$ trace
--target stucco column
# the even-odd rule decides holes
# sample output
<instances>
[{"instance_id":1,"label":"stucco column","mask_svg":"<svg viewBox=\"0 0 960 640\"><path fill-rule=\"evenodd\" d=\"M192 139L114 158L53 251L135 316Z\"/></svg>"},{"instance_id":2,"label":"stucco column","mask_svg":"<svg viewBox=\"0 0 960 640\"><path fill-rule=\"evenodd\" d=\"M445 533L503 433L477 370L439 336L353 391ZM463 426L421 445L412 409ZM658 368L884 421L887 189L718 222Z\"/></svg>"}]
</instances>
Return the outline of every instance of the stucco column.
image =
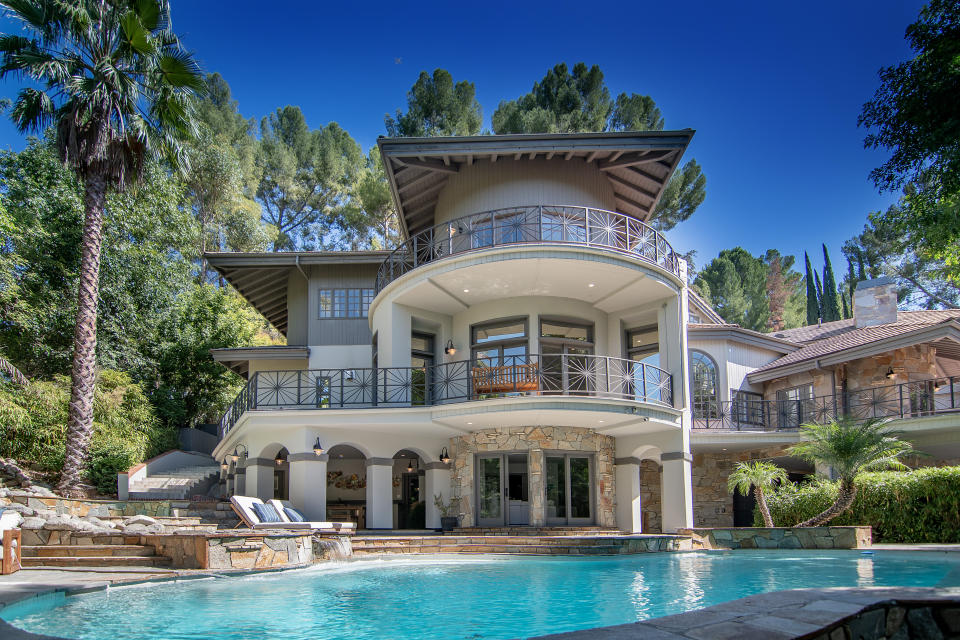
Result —
<instances>
[{"instance_id":1,"label":"stucco column","mask_svg":"<svg viewBox=\"0 0 960 640\"><path fill-rule=\"evenodd\" d=\"M234 467L233 495L237 495L246 496L246 469L243 467L238 465Z\"/></svg>"},{"instance_id":2,"label":"stucco column","mask_svg":"<svg viewBox=\"0 0 960 640\"><path fill-rule=\"evenodd\" d=\"M617 527L622 531L630 533L642 533L642 513L640 471L641 459L633 457L619 458L615 459L616 495L616 517Z\"/></svg>"},{"instance_id":3,"label":"stucco column","mask_svg":"<svg viewBox=\"0 0 960 640\"><path fill-rule=\"evenodd\" d=\"M673 532L680 528L688 528L693 526L692 494L692 456L688 451L664 452L661 457L663 471L661 484L662 498L662 529L664 533Z\"/></svg>"},{"instance_id":4,"label":"stucco column","mask_svg":"<svg viewBox=\"0 0 960 640\"><path fill-rule=\"evenodd\" d=\"M366 462L366 529L393 529L393 499L392 474L393 460L389 458L368 458Z\"/></svg>"},{"instance_id":5,"label":"stucco column","mask_svg":"<svg viewBox=\"0 0 960 640\"><path fill-rule=\"evenodd\" d=\"M434 496L439 495L445 504L449 502L451 496L450 465L439 462L425 463L423 499L426 507L425 518L425 526L429 529L437 529L441 527L440 520L441 514L434 502Z\"/></svg>"},{"instance_id":6,"label":"stucco column","mask_svg":"<svg viewBox=\"0 0 960 640\"><path fill-rule=\"evenodd\" d=\"M529 496L529 521L531 526L545 526L545 497L544 476L543 472L545 457L542 449L530 449L529 454L528 472L529 482L528 492ZM506 501L504 501L504 509L508 509Z\"/></svg>"},{"instance_id":7,"label":"stucco column","mask_svg":"<svg viewBox=\"0 0 960 640\"><path fill-rule=\"evenodd\" d=\"M258 498L265 501L273 498L274 469L276 465L274 460L262 458L248 458L245 464L246 475L245 480L246 495Z\"/></svg>"},{"instance_id":8,"label":"stucco column","mask_svg":"<svg viewBox=\"0 0 960 640\"><path fill-rule=\"evenodd\" d=\"M313 452L288 454L289 472L289 489L290 501L308 520L321 522L326 520L326 512L327 468L328 454L317 455Z\"/></svg>"}]
</instances>

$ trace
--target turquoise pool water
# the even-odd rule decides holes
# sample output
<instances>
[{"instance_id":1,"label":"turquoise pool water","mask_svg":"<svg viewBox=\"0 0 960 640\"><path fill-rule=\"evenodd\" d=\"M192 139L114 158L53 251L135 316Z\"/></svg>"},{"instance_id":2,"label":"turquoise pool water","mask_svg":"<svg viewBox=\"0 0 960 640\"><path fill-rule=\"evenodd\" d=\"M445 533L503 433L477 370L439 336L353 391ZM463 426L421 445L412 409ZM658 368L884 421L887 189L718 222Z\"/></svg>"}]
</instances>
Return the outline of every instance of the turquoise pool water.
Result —
<instances>
[{"instance_id":1,"label":"turquoise pool water","mask_svg":"<svg viewBox=\"0 0 960 640\"><path fill-rule=\"evenodd\" d=\"M315 640L332 639L497 639L514 638L630 622L699 608L761 592L804 587L853 586L960 586L960 561L941 553L860 552L827 552L739 551L650 554L599 558L472 557L423 557L354 563L255 576L184 581L117 588L49 602L18 605L2 610L0 617L16 626L37 633L94 640L143 639Z\"/></svg>"}]
</instances>

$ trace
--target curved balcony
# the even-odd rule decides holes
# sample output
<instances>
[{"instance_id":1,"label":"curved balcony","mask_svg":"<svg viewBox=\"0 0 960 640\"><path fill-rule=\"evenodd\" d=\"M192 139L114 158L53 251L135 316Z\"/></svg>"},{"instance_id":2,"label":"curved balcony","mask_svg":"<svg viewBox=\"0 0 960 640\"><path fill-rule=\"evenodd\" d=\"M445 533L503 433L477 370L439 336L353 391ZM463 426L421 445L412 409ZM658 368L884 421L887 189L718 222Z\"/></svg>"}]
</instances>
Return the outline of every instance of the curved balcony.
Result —
<instances>
[{"instance_id":1,"label":"curved balcony","mask_svg":"<svg viewBox=\"0 0 960 640\"><path fill-rule=\"evenodd\" d=\"M575 245L606 249L628 255L657 266L680 277L678 256L662 234L643 222L625 214L587 207L569 206L536 205L507 208L478 213L440 224L417 234L396 248L381 265L376 280L376 293L382 291L389 283L417 267L448 257L487 248L528 244L548 244Z\"/></svg>"},{"instance_id":2,"label":"curved balcony","mask_svg":"<svg viewBox=\"0 0 960 640\"><path fill-rule=\"evenodd\" d=\"M468 360L423 367L265 371L255 373L220 421L220 437L224 436L246 411L261 409L349 409L423 407L515 396L571 396L608 398L667 406L673 406L672 377L670 373L652 365L614 357L560 354L511 356L496 360Z\"/></svg>"}]
</instances>

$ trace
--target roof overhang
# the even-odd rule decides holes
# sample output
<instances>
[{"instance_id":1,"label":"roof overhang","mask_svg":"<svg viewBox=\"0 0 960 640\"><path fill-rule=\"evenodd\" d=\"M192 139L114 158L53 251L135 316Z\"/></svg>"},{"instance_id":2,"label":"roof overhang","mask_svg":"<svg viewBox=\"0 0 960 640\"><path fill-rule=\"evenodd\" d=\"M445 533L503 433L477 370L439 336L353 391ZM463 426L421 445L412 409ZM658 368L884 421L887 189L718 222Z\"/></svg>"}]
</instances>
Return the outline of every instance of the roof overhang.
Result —
<instances>
[{"instance_id":1,"label":"roof overhang","mask_svg":"<svg viewBox=\"0 0 960 640\"><path fill-rule=\"evenodd\" d=\"M210 349L210 353L215 361L220 363L244 378L248 377L249 367L249 361L254 360L300 360L309 358L310 351L309 347L301 346L291 346L276 345L272 346L237 348L220 348Z\"/></svg>"},{"instance_id":2,"label":"roof overhang","mask_svg":"<svg viewBox=\"0 0 960 640\"><path fill-rule=\"evenodd\" d=\"M281 252L239 253L229 252L204 254L209 264L228 282L282 334L286 336L288 323L287 310L287 285L291 272L296 269L307 279L306 267L317 265L371 264L380 264L390 253L386 251L358 251L354 252Z\"/></svg>"},{"instance_id":3,"label":"roof overhang","mask_svg":"<svg viewBox=\"0 0 960 640\"><path fill-rule=\"evenodd\" d=\"M688 288L688 305L693 308L711 322L702 324L724 324L725 320L711 307L709 303L691 288Z\"/></svg>"},{"instance_id":4,"label":"roof overhang","mask_svg":"<svg viewBox=\"0 0 960 640\"><path fill-rule=\"evenodd\" d=\"M952 319L932 326L925 326L912 331L881 339L865 344L841 350L825 355L812 357L802 361L782 366L754 371L746 376L751 383L765 382L796 373L838 365L849 361L882 354L900 348L926 343L934 343L938 345L938 354L943 348L945 357L956 358L960 356L960 322Z\"/></svg>"},{"instance_id":5,"label":"roof overhang","mask_svg":"<svg viewBox=\"0 0 960 640\"><path fill-rule=\"evenodd\" d=\"M533 134L416 138L379 138L378 144L405 238L433 226L435 209L440 193L450 177L466 166L481 162L495 162L501 158L512 158L519 161L541 158L563 162L593 163L610 181L619 211L645 221L651 217L666 185L694 134L692 129L674 131L620 132L561 134Z\"/></svg>"},{"instance_id":6,"label":"roof overhang","mask_svg":"<svg viewBox=\"0 0 960 640\"><path fill-rule=\"evenodd\" d=\"M726 340L761 348L783 354L789 353L801 349L800 345L760 333L737 327L725 327L721 326L713 327L709 326L689 326L689 335L691 339L705 339Z\"/></svg>"}]
</instances>

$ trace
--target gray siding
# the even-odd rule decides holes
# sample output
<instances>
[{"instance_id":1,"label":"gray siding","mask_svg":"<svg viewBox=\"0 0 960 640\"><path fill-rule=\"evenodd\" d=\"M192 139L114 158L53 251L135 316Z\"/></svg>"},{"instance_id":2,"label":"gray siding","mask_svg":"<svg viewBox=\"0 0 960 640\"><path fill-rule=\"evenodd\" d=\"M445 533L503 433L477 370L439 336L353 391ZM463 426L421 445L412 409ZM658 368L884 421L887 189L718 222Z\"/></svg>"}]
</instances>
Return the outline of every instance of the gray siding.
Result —
<instances>
[{"instance_id":1,"label":"gray siding","mask_svg":"<svg viewBox=\"0 0 960 640\"><path fill-rule=\"evenodd\" d=\"M337 319L320 319L319 314L319 290L324 289L374 288L378 265L346 264L345 265L311 266L307 309L308 345L370 345L372 336L367 318Z\"/></svg>"}]
</instances>

